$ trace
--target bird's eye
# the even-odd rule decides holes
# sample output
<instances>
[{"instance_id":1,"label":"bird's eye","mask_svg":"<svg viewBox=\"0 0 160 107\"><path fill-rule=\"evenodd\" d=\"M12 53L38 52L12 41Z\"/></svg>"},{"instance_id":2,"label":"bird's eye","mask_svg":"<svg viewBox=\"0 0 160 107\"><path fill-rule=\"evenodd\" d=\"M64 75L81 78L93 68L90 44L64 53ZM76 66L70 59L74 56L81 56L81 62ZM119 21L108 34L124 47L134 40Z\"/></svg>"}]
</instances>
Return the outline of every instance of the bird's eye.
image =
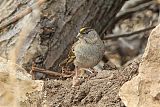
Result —
<instances>
[{"instance_id":1,"label":"bird's eye","mask_svg":"<svg viewBox=\"0 0 160 107\"><path fill-rule=\"evenodd\" d=\"M87 34L91 31L89 30L87 30L79 33L83 34Z\"/></svg>"},{"instance_id":2,"label":"bird's eye","mask_svg":"<svg viewBox=\"0 0 160 107\"><path fill-rule=\"evenodd\" d=\"M90 32L82 32L82 34L88 34Z\"/></svg>"},{"instance_id":3,"label":"bird's eye","mask_svg":"<svg viewBox=\"0 0 160 107\"><path fill-rule=\"evenodd\" d=\"M86 34L90 33L88 32L84 33Z\"/></svg>"}]
</instances>

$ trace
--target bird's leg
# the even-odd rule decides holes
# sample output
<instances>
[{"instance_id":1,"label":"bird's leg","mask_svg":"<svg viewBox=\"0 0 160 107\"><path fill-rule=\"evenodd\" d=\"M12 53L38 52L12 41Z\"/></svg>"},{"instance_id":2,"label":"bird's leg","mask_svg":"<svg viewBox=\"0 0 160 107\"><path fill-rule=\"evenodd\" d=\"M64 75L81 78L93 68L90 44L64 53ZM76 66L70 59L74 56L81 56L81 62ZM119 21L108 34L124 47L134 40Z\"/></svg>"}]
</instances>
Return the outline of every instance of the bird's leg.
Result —
<instances>
[{"instance_id":1,"label":"bird's leg","mask_svg":"<svg viewBox=\"0 0 160 107\"><path fill-rule=\"evenodd\" d=\"M75 70L75 76L78 77L78 67L76 65Z\"/></svg>"},{"instance_id":2,"label":"bird's leg","mask_svg":"<svg viewBox=\"0 0 160 107\"><path fill-rule=\"evenodd\" d=\"M78 76L79 72L78 70L80 69L76 66L75 69L75 76L73 77L72 86L73 87L80 85L80 81Z\"/></svg>"}]
</instances>

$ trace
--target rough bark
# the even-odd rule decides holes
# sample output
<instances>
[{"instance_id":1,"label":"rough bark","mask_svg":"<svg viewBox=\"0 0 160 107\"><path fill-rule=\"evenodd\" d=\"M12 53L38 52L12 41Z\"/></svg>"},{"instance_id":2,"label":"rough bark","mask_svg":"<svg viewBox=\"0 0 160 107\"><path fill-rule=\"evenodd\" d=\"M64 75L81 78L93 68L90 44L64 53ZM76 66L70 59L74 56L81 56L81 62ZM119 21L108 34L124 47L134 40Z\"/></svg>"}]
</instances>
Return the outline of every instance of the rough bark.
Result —
<instances>
[{"instance_id":1,"label":"rough bark","mask_svg":"<svg viewBox=\"0 0 160 107\"><path fill-rule=\"evenodd\" d=\"M57 67L57 66L67 53L68 51L67 47L69 47L72 42L73 42L74 38L77 34L78 30L83 26L89 26L97 30L101 35L102 38L102 33L105 28L105 30L109 29L110 24L112 24L112 19L113 21L114 17L121 7L124 2L123 0L82 0L76 1L78 0L72 1L67 0L69 1L62 0L64 1L59 0L61 1L50 3L51 4L47 6L47 9L51 10L54 12L56 11L58 7L55 7L55 5L62 4L62 1L64 4L58 9L62 11L60 12L56 12L56 16L58 21L54 21L57 22L57 23L55 31L51 38L51 41L49 41L50 49L46 55L45 64L46 68ZM50 9L54 7L56 8L54 9Z\"/></svg>"},{"instance_id":2,"label":"rough bark","mask_svg":"<svg viewBox=\"0 0 160 107\"><path fill-rule=\"evenodd\" d=\"M21 30L27 28L27 25L20 22L27 22L23 19L27 16L31 18L30 22L34 22L32 27L27 33L24 39L29 44L22 43L26 46L22 46L17 60L21 64L27 63L32 61L33 57L41 56L38 62L42 62L46 69L54 69L58 67L58 65L66 56L69 48L73 42L76 35L79 29L84 26L89 26L97 30L101 37L103 37L104 32L107 31L109 32L111 29L110 25L114 24L114 19L116 14L121 8L125 1L126 0L49 0L44 3L41 9L42 13L40 17L40 23L37 22L39 17L31 19L35 14L33 10L35 6L31 5L35 3L31 0L23 1L10 0L2 2L0 6L2 7L1 11L0 24L0 28L7 21L13 17L11 16L16 16L16 14L22 11L29 6L31 6L27 12L31 12L22 19L21 19L15 24L10 25L6 31L2 30L1 29L2 33L0 35L1 48L0 52L1 56L6 57L4 58L11 59L8 55L15 43L18 37L17 36L21 34ZM42 0L37 0L40 4ZM7 3L9 5L3 5ZM9 10L5 10L6 7Z\"/></svg>"}]
</instances>

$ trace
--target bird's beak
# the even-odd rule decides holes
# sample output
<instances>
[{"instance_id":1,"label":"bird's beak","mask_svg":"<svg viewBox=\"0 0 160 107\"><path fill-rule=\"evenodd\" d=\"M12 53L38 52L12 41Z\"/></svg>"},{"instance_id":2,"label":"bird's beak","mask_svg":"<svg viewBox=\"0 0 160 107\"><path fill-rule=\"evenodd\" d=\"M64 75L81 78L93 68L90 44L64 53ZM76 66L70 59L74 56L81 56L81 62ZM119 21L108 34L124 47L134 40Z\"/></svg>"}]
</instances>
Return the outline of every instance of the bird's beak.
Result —
<instances>
[{"instance_id":1,"label":"bird's beak","mask_svg":"<svg viewBox=\"0 0 160 107\"><path fill-rule=\"evenodd\" d=\"M79 34L75 37L78 38L82 38L82 34L78 33Z\"/></svg>"}]
</instances>

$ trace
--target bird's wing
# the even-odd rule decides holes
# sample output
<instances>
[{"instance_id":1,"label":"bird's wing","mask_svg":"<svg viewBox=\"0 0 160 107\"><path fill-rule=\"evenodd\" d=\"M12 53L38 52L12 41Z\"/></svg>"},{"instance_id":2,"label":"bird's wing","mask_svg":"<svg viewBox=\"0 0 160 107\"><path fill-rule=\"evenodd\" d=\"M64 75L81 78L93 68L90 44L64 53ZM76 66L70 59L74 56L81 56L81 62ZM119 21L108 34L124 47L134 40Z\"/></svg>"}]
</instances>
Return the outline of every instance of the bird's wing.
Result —
<instances>
[{"instance_id":1,"label":"bird's wing","mask_svg":"<svg viewBox=\"0 0 160 107\"><path fill-rule=\"evenodd\" d=\"M72 46L72 50L70 50L70 52L69 52L68 57L59 64L59 66L63 67L62 66L66 66L69 65L70 63L73 63L74 59L77 57L75 56L74 51ZM74 45L73 45L74 46Z\"/></svg>"}]
</instances>

